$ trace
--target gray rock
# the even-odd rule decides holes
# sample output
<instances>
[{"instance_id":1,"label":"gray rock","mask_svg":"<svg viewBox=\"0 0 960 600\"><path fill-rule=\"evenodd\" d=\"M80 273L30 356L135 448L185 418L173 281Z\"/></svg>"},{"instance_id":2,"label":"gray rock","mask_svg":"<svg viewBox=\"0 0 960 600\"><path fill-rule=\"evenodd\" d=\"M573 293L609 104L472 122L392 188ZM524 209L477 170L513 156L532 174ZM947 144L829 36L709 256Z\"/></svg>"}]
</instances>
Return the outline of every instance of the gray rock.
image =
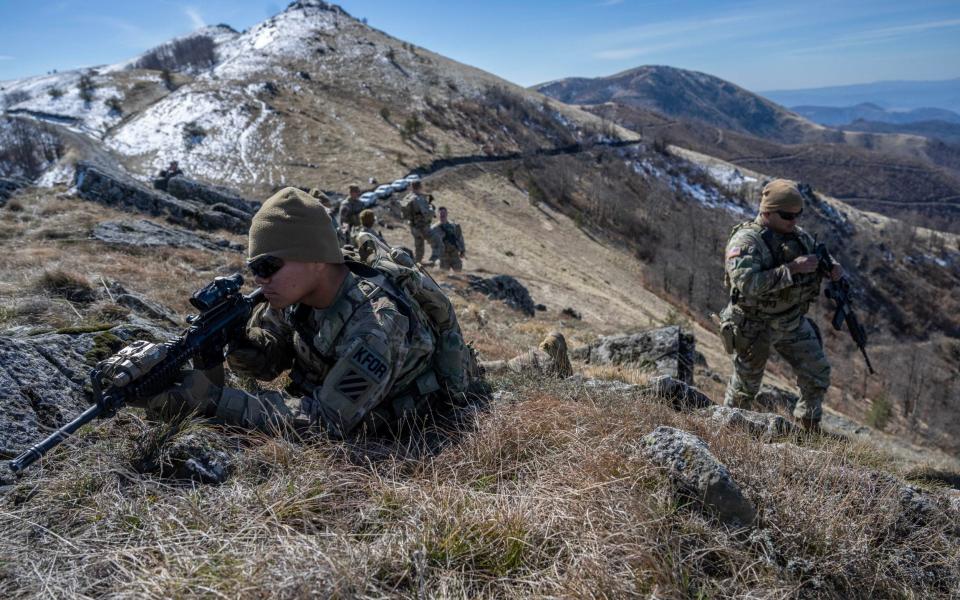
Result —
<instances>
[{"instance_id":1,"label":"gray rock","mask_svg":"<svg viewBox=\"0 0 960 600\"><path fill-rule=\"evenodd\" d=\"M155 443L148 442L142 449L145 455L134 461L134 467L140 472L156 474L166 478L192 480L204 483L219 484L227 480L232 470L232 455L225 450L225 440L208 429L193 429L184 433L176 431L176 425L172 425L175 429ZM171 425L162 425L159 427L170 427Z\"/></svg>"},{"instance_id":2,"label":"gray rock","mask_svg":"<svg viewBox=\"0 0 960 600\"><path fill-rule=\"evenodd\" d=\"M753 403L769 411L775 411L791 413L799 398L797 395L785 389L767 384L762 384L760 389Z\"/></svg>"},{"instance_id":3,"label":"gray rock","mask_svg":"<svg viewBox=\"0 0 960 600\"><path fill-rule=\"evenodd\" d=\"M756 510L752 503L745 497L725 466L714 457L703 440L687 432L665 426L661 426L642 439L644 455L654 464L666 470L681 495L692 500L730 526L750 526L756 518Z\"/></svg>"},{"instance_id":4,"label":"gray rock","mask_svg":"<svg viewBox=\"0 0 960 600\"><path fill-rule=\"evenodd\" d=\"M116 303L126 307L138 313L150 318L166 322L173 325L182 325L183 323L177 319L176 315L164 306L131 293L125 293L115 296Z\"/></svg>"},{"instance_id":5,"label":"gray rock","mask_svg":"<svg viewBox=\"0 0 960 600\"><path fill-rule=\"evenodd\" d=\"M698 389L674 378L669 375L662 375L653 379L647 385L640 387L644 393L666 400L670 401L674 409L680 411L685 411L713 406L711 399Z\"/></svg>"},{"instance_id":6,"label":"gray rock","mask_svg":"<svg viewBox=\"0 0 960 600\"><path fill-rule=\"evenodd\" d=\"M693 384L693 368L695 356L695 340L692 334L686 333L678 326L671 326L642 332L601 337L598 341L588 346L575 348L570 357L592 364L630 365L642 369L647 369L661 375L667 375L688 384Z\"/></svg>"},{"instance_id":7,"label":"gray rock","mask_svg":"<svg viewBox=\"0 0 960 600\"><path fill-rule=\"evenodd\" d=\"M237 244L232 244L227 240L211 238L180 227L161 225L145 219L139 219L131 222L111 221L101 223L96 226L91 234L93 238L106 243L140 247L163 246L219 251L226 249L243 253L244 248Z\"/></svg>"},{"instance_id":8,"label":"gray rock","mask_svg":"<svg viewBox=\"0 0 960 600\"><path fill-rule=\"evenodd\" d=\"M498 275L491 278L483 278L468 274L470 290L486 294L489 299L504 301L508 306L529 316L534 316L536 311L535 304L526 288L514 277L507 275Z\"/></svg>"},{"instance_id":9,"label":"gray rock","mask_svg":"<svg viewBox=\"0 0 960 600\"><path fill-rule=\"evenodd\" d=\"M60 334L47 334L28 337L0 337L0 456L11 457L18 454L73 418L89 406L89 401L85 388L89 381L89 374L96 361L128 342L143 336L143 330L119 325L109 331L74 335Z\"/></svg>"},{"instance_id":10,"label":"gray rock","mask_svg":"<svg viewBox=\"0 0 960 600\"><path fill-rule=\"evenodd\" d=\"M744 429L756 437L767 440L785 436L794 433L796 429L793 424L780 415L769 413L761 413L738 408L713 405L701 411L709 420L722 426L733 427Z\"/></svg>"},{"instance_id":11,"label":"gray rock","mask_svg":"<svg viewBox=\"0 0 960 600\"><path fill-rule=\"evenodd\" d=\"M25 179L17 177L0 177L0 207L4 207L6 203L19 189L29 186L29 181Z\"/></svg>"},{"instance_id":12,"label":"gray rock","mask_svg":"<svg viewBox=\"0 0 960 600\"><path fill-rule=\"evenodd\" d=\"M202 183L184 176L176 176L168 180L166 190L170 195L183 200L192 200L212 206L223 205L236 210L235 216L250 218L259 207L260 203L247 200L229 188Z\"/></svg>"},{"instance_id":13,"label":"gray rock","mask_svg":"<svg viewBox=\"0 0 960 600\"><path fill-rule=\"evenodd\" d=\"M213 210L211 206L195 200L186 200L177 198L160 190L153 189L131 177L117 168L110 168L89 162L81 161L76 164L74 182L78 195L85 199L121 209L146 213L152 215L165 217L172 222L200 229L217 229L222 228L237 233L246 233L250 220L246 213L228 213L221 210Z\"/></svg>"}]
</instances>

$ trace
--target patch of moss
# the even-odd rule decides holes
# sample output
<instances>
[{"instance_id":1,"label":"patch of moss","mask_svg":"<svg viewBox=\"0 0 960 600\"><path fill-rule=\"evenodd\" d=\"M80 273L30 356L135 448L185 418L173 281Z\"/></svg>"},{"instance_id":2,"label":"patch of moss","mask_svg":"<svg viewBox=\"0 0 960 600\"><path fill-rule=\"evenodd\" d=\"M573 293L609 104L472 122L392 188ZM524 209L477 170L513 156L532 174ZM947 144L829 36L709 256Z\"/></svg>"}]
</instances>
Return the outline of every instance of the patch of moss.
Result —
<instances>
[{"instance_id":1,"label":"patch of moss","mask_svg":"<svg viewBox=\"0 0 960 600\"><path fill-rule=\"evenodd\" d=\"M93 337L93 345L90 350L85 353L84 357L87 363L92 366L114 354L124 346L124 342L117 336L107 331L104 331Z\"/></svg>"},{"instance_id":2,"label":"patch of moss","mask_svg":"<svg viewBox=\"0 0 960 600\"><path fill-rule=\"evenodd\" d=\"M94 322L92 323L86 323L74 326L66 327L55 330L55 332L59 334L72 335L99 332L113 328L114 324L99 322Z\"/></svg>"}]
</instances>

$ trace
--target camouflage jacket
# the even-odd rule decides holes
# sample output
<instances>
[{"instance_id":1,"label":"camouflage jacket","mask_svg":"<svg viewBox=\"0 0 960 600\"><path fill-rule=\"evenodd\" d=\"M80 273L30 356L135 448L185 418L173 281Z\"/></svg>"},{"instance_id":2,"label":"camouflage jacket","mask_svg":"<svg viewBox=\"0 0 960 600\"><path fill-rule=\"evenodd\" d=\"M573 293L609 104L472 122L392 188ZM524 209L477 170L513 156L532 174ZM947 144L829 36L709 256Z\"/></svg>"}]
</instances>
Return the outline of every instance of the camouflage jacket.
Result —
<instances>
[{"instance_id":1,"label":"camouflage jacket","mask_svg":"<svg viewBox=\"0 0 960 600\"><path fill-rule=\"evenodd\" d=\"M465 243L460 225L452 222L438 223L431 228L431 234L441 245L441 251L449 253L461 253L465 252Z\"/></svg>"},{"instance_id":2,"label":"camouflage jacket","mask_svg":"<svg viewBox=\"0 0 960 600\"><path fill-rule=\"evenodd\" d=\"M344 281L333 304L324 310L297 304L279 312L264 304L258 306L247 325L246 340L234 346L226 358L233 370L261 380L272 380L289 368L292 383L286 390L301 397L300 411L323 423L331 433L341 437L348 434L362 422L394 421L405 411L418 408L414 405L439 387L431 364L436 342L427 322L382 275L358 276L351 272Z\"/></svg>"},{"instance_id":3,"label":"camouflage jacket","mask_svg":"<svg viewBox=\"0 0 960 600\"><path fill-rule=\"evenodd\" d=\"M814 239L798 227L794 234L779 234L761 226L757 221L749 221L734 227L726 246L725 259L725 280L731 294L731 302L742 310L749 317L764 320L782 319L791 320L805 313L810 303L819 293L821 277L818 273L792 275L786 265L799 256L814 253Z\"/></svg>"},{"instance_id":4,"label":"camouflage jacket","mask_svg":"<svg viewBox=\"0 0 960 600\"><path fill-rule=\"evenodd\" d=\"M410 225L416 228L429 228L435 214L435 210L426 195L410 193L404 198L403 202L407 207L406 209Z\"/></svg>"},{"instance_id":5,"label":"camouflage jacket","mask_svg":"<svg viewBox=\"0 0 960 600\"><path fill-rule=\"evenodd\" d=\"M353 200L348 198L341 202L339 209L339 221L340 225L352 228L360 226L359 213L364 209L364 205L358 200Z\"/></svg>"}]
</instances>

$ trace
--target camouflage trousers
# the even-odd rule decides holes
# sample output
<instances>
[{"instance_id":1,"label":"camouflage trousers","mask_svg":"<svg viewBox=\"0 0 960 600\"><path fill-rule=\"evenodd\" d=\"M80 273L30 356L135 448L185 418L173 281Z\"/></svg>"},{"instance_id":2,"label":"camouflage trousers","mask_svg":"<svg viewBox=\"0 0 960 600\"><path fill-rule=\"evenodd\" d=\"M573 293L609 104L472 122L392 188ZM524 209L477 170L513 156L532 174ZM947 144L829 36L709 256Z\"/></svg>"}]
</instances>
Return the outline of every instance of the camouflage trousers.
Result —
<instances>
[{"instance_id":1,"label":"camouflage trousers","mask_svg":"<svg viewBox=\"0 0 960 600\"><path fill-rule=\"evenodd\" d=\"M763 321L747 320L738 326L735 340L734 369L726 390L724 405L749 409L760 388L767 360L772 348L790 364L796 374L801 396L793 411L793 415L798 419L820 420L822 415L822 401L830 382L830 366L827 360L815 325L807 317L801 317L796 325L785 329L778 329Z\"/></svg>"},{"instance_id":2,"label":"camouflage trousers","mask_svg":"<svg viewBox=\"0 0 960 600\"><path fill-rule=\"evenodd\" d=\"M463 267L462 260L458 251L455 249L451 251L443 250L440 255L439 260L439 265L440 269L445 271L451 269L459 273Z\"/></svg>"},{"instance_id":3,"label":"camouflage trousers","mask_svg":"<svg viewBox=\"0 0 960 600\"><path fill-rule=\"evenodd\" d=\"M425 242L430 244L432 249L434 246L434 241L429 225L423 226L411 225L410 228L414 241L414 250L416 262L422 262L425 251Z\"/></svg>"}]
</instances>

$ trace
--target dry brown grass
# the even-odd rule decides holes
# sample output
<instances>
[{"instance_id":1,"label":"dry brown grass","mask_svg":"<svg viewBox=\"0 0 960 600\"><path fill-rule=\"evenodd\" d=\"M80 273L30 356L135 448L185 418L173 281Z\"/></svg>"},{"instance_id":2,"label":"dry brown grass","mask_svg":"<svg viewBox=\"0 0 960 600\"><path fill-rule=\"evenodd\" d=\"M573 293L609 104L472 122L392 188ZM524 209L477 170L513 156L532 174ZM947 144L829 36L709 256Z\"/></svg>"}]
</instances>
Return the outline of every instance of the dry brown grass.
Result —
<instances>
[{"instance_id":1,"label":"dry brown grass","mask_svg":"<svg viewBox=\"0 0 960 600\"><path fill-rule=\"evenodd\" d=\"M610 395L555 381L508 379L496 383L517 395L476 415L443 450L430 456L396 450L377 460L366 457L362 447L320 439L302 446L282 439L240 436L213 429L206 434L224 448L239 448L233 477L222 486L193 485L134 472L136 441L157 433L137 416L127 414L60 450L0 501L0 594L5 597L130 595L138 597L239 596L436 597L629 597L944 597L960 592L957 517L933 491L926 511L911 510L901 500L901 482L879 471L862 467L859 447L828 440L773 447L735 431L710 429L699 417L679 414L649 398ZM675 498L668 480L638 453L641 438L662 423L701 435L760 509L760 525L751 531L731 531Z\"/></svg>"}]
</instances>

